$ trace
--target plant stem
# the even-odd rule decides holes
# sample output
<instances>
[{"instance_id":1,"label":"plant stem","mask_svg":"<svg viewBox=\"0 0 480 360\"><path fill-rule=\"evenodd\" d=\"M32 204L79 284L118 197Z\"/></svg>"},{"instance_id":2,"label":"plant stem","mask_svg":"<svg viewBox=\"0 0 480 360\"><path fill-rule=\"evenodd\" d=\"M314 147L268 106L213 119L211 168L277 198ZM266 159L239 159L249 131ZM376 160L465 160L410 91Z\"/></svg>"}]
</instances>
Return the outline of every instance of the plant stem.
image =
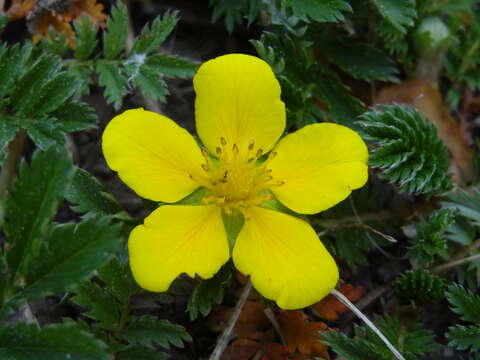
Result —
<instances>
[{"instance_id":1,"label":"plant stem","mask_svg":"<svg viewBox=\"0 0 480 360\"><path fill-rule=\"evenodd\" d=\"M2 225L5 213L5 202L7 194L12 184L17 172L18 165L20 161L23 151L24 144L26 139L26 132L22 129L11 142L8 146L8 150L7 157L3 166L0 173L0 226Z\"/></svg>"},{"instance_id":2,"label":"plant stem","mask_svg":"<svg viewBox=\"0 0 480 360\"><path fill-rule=\"evenodd\" d=\"M480 259L480 253L468 257L452 261L442 265L437 266L432 269L433 272L442 272L450 269L457 266Z\"/></svg>"},{"instance_id":3,"label":"plant stem","mask_svg":"<svg viewBox=\"0 0 480 360\"><path fill-rule=\"evenodd\" d=\"M218 340L214 350L211 355L209 360L219 360L227 346L232 334L235 325L241 313L245 303L249 295L252 288L252 286L250 279L245 286L232 314L224 331Z\"/></svg>"},{"instance_id":4,"label":"plant stem","mask_svg":"<svg viewBox=\"0 0 480 360\"><path fill-rule=\"evenodd\" d=\"M351 301L340 292L335 289L333 289L330 293L336 297L340 302L346 306L366 324L385 344L393 354L398 360L406 360L399 352L382 333L354 304L350 302Z\"/></svg>"}]
</instances>

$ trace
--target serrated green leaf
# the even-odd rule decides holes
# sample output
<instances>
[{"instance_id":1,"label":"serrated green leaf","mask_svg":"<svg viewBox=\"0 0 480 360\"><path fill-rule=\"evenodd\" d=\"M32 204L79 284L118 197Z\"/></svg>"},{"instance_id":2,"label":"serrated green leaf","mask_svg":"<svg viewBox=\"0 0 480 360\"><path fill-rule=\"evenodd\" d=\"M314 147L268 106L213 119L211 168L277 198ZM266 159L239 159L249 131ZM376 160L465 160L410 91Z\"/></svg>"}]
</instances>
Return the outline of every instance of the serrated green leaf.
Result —
<instances>
[{"instance_id":1,"label":"serrated green leaf","mask_svg":"<svg viewBox=\"0 0 480 360\"><path fill-rule=\"evenodd\" d=\"M136 38L131 50L131 54L147 54L156 50L165 40L176 26L178 19L178 12L174 11L172 12L167 12L161 17L157 17L149 27L148 23L143 29L140 35Z\"/></svg>"},{"instance_id":2,"label":"serrated green leaf","mask_svg":"<svg viewBox=\"0 0 480 360\"><path fill-rule=\"evenodd\" d=\"M83 221L77 224L73 223L64 224L55 226L47 236L45 236L39 252L33 256L26 272L25 288L20 292L20 296L29 299L36 299L57 292L69 290L77 283L90 277L95 270L105 264L112 255L119 250L122 244L119 234L120 225L112 225L107 217L99 219L92 219Z\"/></svg>"},{"instance_id":3,"label":"serrated green leaf","mask_svg":"<svg viewBox=\"0 0 480 360\"><path fill-rule=\"evenodd\" d=\"M121 1L117 1L116 5L112 8L110 17L107 22L107 27L103 35L103 53L106 59L114 59L119 55L125 47L128 28L128 11L126 5Z\"/></svg>"},{"instance_id":4,"label":"serrated green leaf","mask_svg":"<svg viewBox=\"0 0 480 360\"><path fill-rule=\"evenodd\" d=\"M97 30L96 29L87 16L83 16L80 21L76 21L74 27L75 25L76 36L75 41L76 45L75 50L75 59L78 61L83 61L89 58L95 49L98 42L96 38L97 34Z\"/></svg>"},{"instance_id":5,"label":"serrated green leaf","mask_svg":"<svg viewBox=\"0 0 480 360\"><path fill-rule=\"evenodd\" d=\"M327 1L321 0L290 0L289 2L295 15L301 18L307 17L317 22L336 22L344 19L342 12L351 12L352 9L348 2L341 0L331 0Z\"/></svg>"},{"instance_id":6,"label":"serrated green leaf","mask_svg":"<svg viewBox=\"0 0 480 360\"><path fill-rule=\"evenodd\" d=\"M189 61L179 58L164 55L160 54L156 54L151 56L147 57L145 64L153 71L166 77L179 78L188 78L192 77L195 73L198 67L198 65Z\"/></svg>"},{"instance_id":7,"label":"serrated green leaf","mask_svg":"<svg viewBox=\"0 0 480 360\"><path fill-rule=\"evenodd\" d=\"M45 150L51 146L55 143L61 145L65 143L65 135L60 125L55 118L47 117L39 117L41 118L32 119L28 118L24 119L19 119L18 123L21 127L25 129L28 135L33 141L40 149Z\"/></svg>"},{"instance_id":8,"label":"serrated green leaf","mask_svg":"<svg viewBox=\"0 0 480 360\"><path fill-rule=\"evenodd\" d=\"M145 96L155 101L165 102L165 96L169 94L165 81L162 79L160 74L156 72L153 68L147 65L142 65L133 80L133 84L139 88Z\"/></svg>"},{"instance_id":9,"label":"serrated green leaf","mask_svg":"<svg viewBox=\"0 0 480 360\"><path fill-rule=\"evenodd\" d=\"M53 112L50 115L55 118L58 125L63 131L68 132L72 132L84 130L90 128L95 127L98 119L94 112L92 108L86 104L77 102L64 103Z\"/></svg>"},{"instance_id":10,"label":"serrated green leaf","mask_svg":"<svg viewBox=\"0 0 480 360\"><path fill-rule=\"evenodd\" d=\"M446 337L451 340L448 345L456 348L459 350L467 350L469 347L471 352L477 352L480 348L480 325L462 326L464 325L455 325L457 326L450 327L448 332L446 333Z\"/></svg>"},{"instance_id":11,"label":"serrated green leaf","mask_svg":"<svg viewBox=\"0 0 480 360\"><path fill-rule=\"evenodd\" d=\"M124 305L128 305L130 297L136 294L140 291L140 288L133 278L128 262L121 264L117 258L113 258L109 263L98 270L98 277L106 284L106 288L109 292L111 294Z\"/></svg>"},{"instance_id":12,"label":"serrated green leaf","mask_svg":"<svg viewBox=\"0 0 480 360\"><path fill-rule=\"evenodd\" d=\"M116 330L118 323L120 320L120 310L119 305L115 299L107 292L94 282L84 282L77 287L76 294L72 299L72 301L83 307L87 308L85 315L92 319L97 320L102 328L113 331Z\"/></svg>"},{"instance_id":13,"label":"serrated green leaf","mask_svg":"<svg viewBox=\"0 0 480 360\"><path fill-rule=\"evenodd\" d=\"M121 67L117 64L99 63L96 68L99 75L99 84L104 87L104 95L109 103L113 103L116 108L119 108L122 102L124 96L127 92L126 84L127 80L122 73Z\"/></svg>"},{"instance_id":14,"label":"serrated green leaf","mask_svg":"<svg viewBox=\"0 0 480 360\"><path fill-rule=\"evenodd\" d=\"M195 288L189 300L187 307L187 311L189 314L190 321L195 320L199 314L206 316L211 312L213 305L221 303L224 295L224 289L230 284L232 273L232 269L230 264L226 264L215 274L213 278L205 280L201 280L199 284Z\"/></svg>"},{"instance_id":15,"label":"serrated green leaf","mask_svg":"<svg viewBox=\"0 0 480 360\"><path fill-rule=\"evenodd\" d=\"M394 82L398 80L396 76L398 72L396 68L393 60L380 50L367 43L359 43L349 39L337 36L333 37L328 36L323 39L320 46L325 50L322 53L330 62L357 79L369 81L374 80Z\"/></svg>"},{"instance_id":16,"label":"serrated green leaf","mask_svg":"<svg viewBox=\"0 0 480 360\"><path fill-rule=\"evenodd\" d=\"M150 316L136 317L129 323L123 333L124 337L130 344L141 345L152 348L154 348L154 344L157 344L162 347L169 349L171 345L182 348L184 347L184 342L192 340L190 336L186 331L184 327L176 324L174 324L167 320L159 320Z\"/></svg>"},{"instance_id":17,"label":"serrated green leaf","mask_svg":"<svg viewBox=\"0 0 480 360\"><path fill-rule=\"evenodd\" d=\"M372 360L372 354L370 350L367 346L358 343L353 340L342 333L338 331L333 330L322 334L323 340L322 342L330 346L337 354L343 358L351 360Z\"/></svg>"},{"instance_id":18,"label":"serrated green leaf","mask_svg":"<svg viewBox=\"0 0 480 360\"><path fill-rule=\"evenodd\" d=\"M83 169L78 168L66 194L66 199L75 206L71 208L76 212L85 214L83 218L99 217L118 214L123 211L121 207L115 199L106 191L104 186L91 174Z\"/></svg>"},{"instance_id":19,"label":"serrated green leaf","mask_svg":"<svg viewBox=\"0 0 480 360\"><path fill-rule=\"evenodd\" d=\"M31 43L28 43L24 45L16 44L7 49L5 46L0 45L0 80L0 99L7 95L11 94L11 93L14 88L13 83L19 79L26 70L26 65L32 55L33 47Z\"/></svg>"},{"instance_id":20,"label":"serrated green leaf","mask_svg":"<svg viewBox=\"0 0 480 360\"><path fill-rule=\"evenodd\" d=\"M14 93L13 91L11 102L17 115L21 116L31 114L34 110L34 106L38 103L39 97L44 95L40 93L40 89L48 82L60 71L61 65L61 59L57 56L49 54L44 54L38 58L38 59L18 81Z\"/></svg>"},{"instance_id":21,"label":"serrated green leaf","mask_svg":"<svg viewBox=\"0 0 480 360\"><path fill-rule=\"evenodd\" d=\"M350 89L345 85L341 81L335 73L329 69L325 68L321 69L322 72L321 81L314 90L316 97L323 103L324 103L330 112L334 122L338 122L342 124L350 124L363 110L363 103L352 95Z\"/></svg>"},{"instance_id":22,"label":"serrated green leaf","mask_svg":"<svg viewBox=\"0 0 480 360\"><path fill-rule=\"evenodd\" d=\"M88 95L90 92L90 87L93 83L92 75L93 71L91 66L79 66L75 64L71 64L70 68L68 70L71 75L75 76L78 86L78 95Z\"/></svg>"},{"instance_id":23,"label":"serrated green leaf","mask_svg":"<svg viewBox=\"0 0 480 360\"><path fill-rule=\"evenodd\" d=\"M0 358L12 360L109 360L113 359L107 352L106 345L102 342L96 339L89 333L82 329L72 321L67 321L63 323L48 325L40 329L35 324L25 325L17 322L16 326L0 325Z\"/></svg>"},{"instance_id":24,"label":"serrated green leaf","mask_svg":"<svg viewBox=\"0 0 480 360\"><path fill-rule=\"evenodd\" d=\"M20 167L19 176L13 185L6 203L6 219L3 229L6 235L6 241L11 245L7 255L7 260L13 276L21 268L21 264L29 258L33 243L44 235L65 193L74 174L74 168L64 149L53 147L43 152L37 151L34 155L30 166L23 162Z\"/></svg>"},{"instance_id":25,"label":"serrated green leaf","mask_svg":"<svg viewBox=\"0 0 480 360\"><path fill-rule=\"evenodd\" d=\"M66 34L62 33L57 35L51 28L48 32L49 38L43 37L40 42L39 47L43 53L49 53L57 56L64 57L70 49L70 46Z\"/></svg>"},{"instance_id":26,"label":"serrated green leaf","mask_svg":"<svg viewBox=\"0 0 480 360\"><path fill-rule=\"evenodd\" d=\"M452 311L459 315L462 320L474 323L480 323L480 297L475 295L467 289L466 289L459 285L455 284L449 286L445 294L451 306Z\"/></svg>"},{"instance_id":27,"label":"serrated green leaf","mask_svg":"<svg viewBox=\"0 0 480 360\"><path fill-rule=\"evenodd\" d=\"M6 154L8 145L15 137L19 130L18 126L9 121L5 118L0 116L0 154ZM2 166L4 159L0 155L0 166Z\"/></svg>"},{"instance_id":28,"label":"serrated green leaf","mask_svg":"<svg viewBox=\"0 0 480 360\"><path fill-rule=\"evenodd\" d=\"M373 4L377 7L378 11L382 14L382 16L390 22L399 30L403 33L405 33L407 27L413 26L416 17L415 4L415 0L372 0Z\"/></svg>"},{"instance_id":29,"label":"serrated green leaf","mask_svg":"<svg viewBox=\"0 0 480 360\"><path fill-rule=\"evenodd\" d=\"M32 108L30 113L34 113L36 117L55 111L62 105L66 103L69 98L77 91L77 85L75 77L66 72L62 72L49 81L39 90L41 94L36 102L32 104Z\"/></svg>"},{"instance_id":30,"label":"serrated green leaf","mask_svg":"<svg viewBox=\"0 0 480 360\"><path fill-rule=\"evenodd\" d=\"M166 360L167 356L165 353L149 348L141 346L131 346L126 349L121 351L117 353L117 360L146 360L144 359L153 360Z\"/></svg>"},{"instance_id":31,"label":"serrated green leaf","mask_svg":"<svg viewBox=\"0 0 480 360\"><path fill-rule=\"evenodd\" d=\"M434 336L432 332L424 329L420 321L416 320L410 322L406 324L402 323L398 320L388 316L384 316L375 318L375 322L379 329L384 335L397 349L401 349L402 355L408 360L417 360L418 356L436 350L438 347L434 340ZM324 340L323 342L331 346L334 351L343 357L350 360L392 360L392 353L377 335L369 328L365 326L355 328L355 338L351 339L340 333L332 330L327 332L322 333Z\"/></svg>"},{"instance_id":32,"label":"serrated green leaf","mask_svg":"<svg viewBox=\"0 0 480 360\"><path fill-rule=\"evenodd\" d=\"M461 189L457 189L447 194L446 201L442 201L442 206L449 209L453 209L473 223L474 226L480 227L480 192L478 188L474 187L468 191Z\"/></svg>"},{"instance_id":33,"label":"serrated green leaf","mask_svg":"<svg viewBox=\"0 0 480 360\"><path fill-rule=\"evenodd\" d=\"M453 223L455 219L455 215L453 210L444 208L432 213L429 217L427 221L421 221L416 225L417 236L411 241L412 245L409 249L409 257L413 260L417 261L423 264L428 264L432 262L435 255L440 255L446 248L446 241L444 237L444 234Z\"/></svg>"}]
</instances>

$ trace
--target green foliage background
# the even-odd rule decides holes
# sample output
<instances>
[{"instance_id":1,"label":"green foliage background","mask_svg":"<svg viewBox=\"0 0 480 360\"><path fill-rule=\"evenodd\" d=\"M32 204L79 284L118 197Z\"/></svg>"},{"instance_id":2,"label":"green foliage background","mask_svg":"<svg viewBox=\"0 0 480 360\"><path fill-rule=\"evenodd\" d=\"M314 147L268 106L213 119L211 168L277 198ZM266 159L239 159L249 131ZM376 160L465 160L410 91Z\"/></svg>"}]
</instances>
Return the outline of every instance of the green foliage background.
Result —
<instances>
[{"instance_id":1,"label":"green foliage background","mask_svg":"<svg viewBox=\"0 0 480 360\"><path fill-rule=\"evenodd\" d=\"M346 282L366 284L368 292L384 286L383 305L367 311L382 313L372 318L385 335L409 360L430 353L437 357L450 350L460 358L477 359L480 342L479 260L480 198L478 176L452 181L450 153L434 125L417 110L405 104L372 106L377 88L416 77L424 63L436 65L437 85L453 113L461 112L464 95L480 90L480 10L474 0L210 0L202 5L210 10L212 21L230 34L257 34L249 38L248 51L270 63L282 87L282 96L287 108L287 132L315 122L333 121L357 130L370 146L370 183L338 206L310 219L339 264ZM2 227L2 245L0 255L0 359L164 359L190 344L184 352L191 355L196 339L162 311L173 304L187 313L181 324L203 323L214 307L230 296L235 280L229 263L211 280L178 280L168 294L149 294L136 285L130 273L125 246L129 231L143 219L115 198L97 175L77 166L70 144L72 133L85 133L105 124L108 119L99 118L97 109L86 101L93 95L117 111L136 101L131 94L138 93L143 102L168 105L172 98L167 83L172 79L191 79L199 63L166 53L164 43L175 30L182 13L170 10L153 19L129 41L129 9L121 0L110 8L106 29L95 29L86 17L75 23L75 49L70 49L61 36L34 46L29 40L0 42L0 223ZM355 325L352 337L338 330L323 334L325 343L344 359L392 359L391 353L368 327ZM76 314L49 324L37 324L31 314L31 305L53 298L59 299L57 305L75 309ZM0 15L0 31L7 33L10 26L6 14ZM61 213L68 208L70 221L63 221ZM137 306L140 298L146 302L145 309ZM470 149L477 160L477 147ZM145 203L146 208L158 205Z\"/></svg>"}]
</instances>

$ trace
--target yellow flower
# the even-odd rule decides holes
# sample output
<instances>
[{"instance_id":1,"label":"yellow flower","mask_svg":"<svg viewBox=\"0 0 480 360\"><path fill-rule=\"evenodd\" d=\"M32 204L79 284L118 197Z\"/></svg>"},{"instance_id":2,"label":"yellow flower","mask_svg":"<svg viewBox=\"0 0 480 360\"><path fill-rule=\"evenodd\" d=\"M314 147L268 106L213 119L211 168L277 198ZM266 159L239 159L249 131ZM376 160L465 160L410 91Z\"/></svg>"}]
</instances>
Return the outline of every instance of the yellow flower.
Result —
<instances>
[{"instance_id":1,"label":"yellow flower","mask_svg":"<svg viewBox=\"0 0 480 360\"><path fill-rule=\"evenodd\" d=\"M151 291L166 291L174 279L181 273L210 279L232 256L236 268L245 275L250 275L253 286L265 297L276 301L282 309L302 308L320 300L334 288L338 279L337 266L311 226L300 218L267 208L273 196L285 206L300 214L313 214L329 208L346 198L352 190L363 186L367 180L367 148L357 133L338 124L324 123L309 125L278 140L285 128L285 107L280 98L280 86L268 64L258 58L241 54L230 54L208 61L201 66L194 78L196 129L205 149L200 149L192 136L167 117L141 109L129 110L116 117L108 124L103 135L103 151L108 164L140 197L174 204L202 186L208 192L199 205L162 205L131 232L128 245L131 268L136 281L144 288ZM245 220L231 251L223 219L240 213Z\"/></svg>"}]
</instances>

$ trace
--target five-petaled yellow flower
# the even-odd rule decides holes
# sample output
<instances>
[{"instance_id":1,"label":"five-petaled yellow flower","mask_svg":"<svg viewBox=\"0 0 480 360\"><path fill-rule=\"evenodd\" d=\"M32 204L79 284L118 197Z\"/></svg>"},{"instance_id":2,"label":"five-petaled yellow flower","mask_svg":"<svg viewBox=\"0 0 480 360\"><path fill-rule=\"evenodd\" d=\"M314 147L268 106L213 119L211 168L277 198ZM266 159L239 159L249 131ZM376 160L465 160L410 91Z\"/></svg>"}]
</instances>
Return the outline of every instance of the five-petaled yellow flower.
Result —
<instances>
[{"instance_id":1,"label":"five-petaled yellow flower","mask_svg":"<svg viewBox=\"0 0 480 360\"><path fill-rule=\"evenodd\" d=\"M329 208L346 198L352 190L363 186L367 180L367 148L358 134L346 127L331 123L309 125L278 140L285 129L285 105L280 99L280 86L268 64L256 57L240 54L229 54L206 62L199 69L193 81L196 94L195 109L197 133L206 148L201 149L191 135L167 117L141 109L129 110L116 117L108 124L103 135L103 151L108 164L142 198L174 204L201 187L208 190L199 205L163 205L154 211L130 233L128 246L131 268L136 281L144 288L151 291L166 291L174 279L180 274L210 278L232 257L237 270L250 277L254 287L266 298L274 300L283 309L302 308L320 300L335 286L338 279L337 266L311 226L300 218L268 208L273 197L298 214L314 214ZM243 214L243 224L231 251L223 220L235 214Z\"/></svg>"}]
</instances>

